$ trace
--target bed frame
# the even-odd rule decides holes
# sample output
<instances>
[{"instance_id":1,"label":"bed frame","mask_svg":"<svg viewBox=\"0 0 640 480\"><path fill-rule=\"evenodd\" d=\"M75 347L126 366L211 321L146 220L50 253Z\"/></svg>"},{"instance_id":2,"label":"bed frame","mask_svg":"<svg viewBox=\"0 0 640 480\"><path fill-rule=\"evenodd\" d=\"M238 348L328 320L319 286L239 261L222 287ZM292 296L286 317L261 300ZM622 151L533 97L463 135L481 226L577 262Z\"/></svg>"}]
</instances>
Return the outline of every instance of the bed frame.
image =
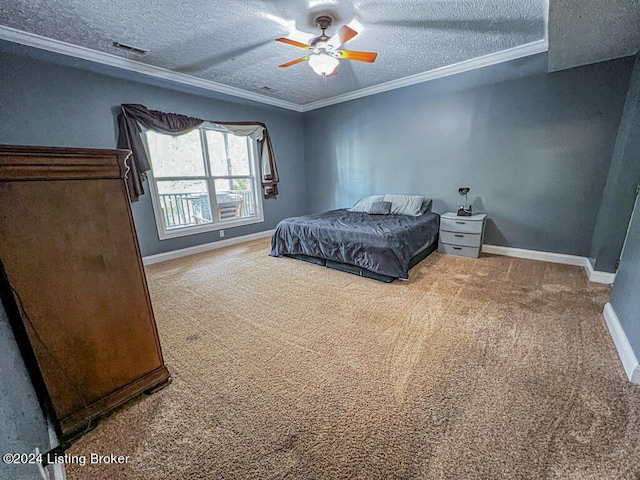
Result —
<instances>
[{"instance_id":1,"label":"bed frame","mask_svg":"<svg viewBox=\"0 0 640 480\"><path fill-rule=\"evenodd\" d=\"M380 274L361 267L332 260L300 254L285 254L285 256L299 260L341 271L376 280L386 283L390 283L397 279L396 277ZM438 234L436 234L433 239L431 244L422 250L410 259L409 268L412 268L436 250L438 245Z\"/></svg>"}]
</instances>

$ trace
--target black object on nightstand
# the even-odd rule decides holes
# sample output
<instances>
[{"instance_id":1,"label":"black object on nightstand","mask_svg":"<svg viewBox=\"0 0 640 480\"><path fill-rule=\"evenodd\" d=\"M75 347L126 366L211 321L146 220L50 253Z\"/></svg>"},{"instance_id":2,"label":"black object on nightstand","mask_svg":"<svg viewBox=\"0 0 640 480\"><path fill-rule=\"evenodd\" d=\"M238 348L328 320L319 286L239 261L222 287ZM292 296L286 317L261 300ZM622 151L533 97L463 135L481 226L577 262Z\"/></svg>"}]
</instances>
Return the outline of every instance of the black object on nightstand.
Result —
<instances>
[{"instance_id":1,"label":"black object on nightstand","mask_svg":"<svg viewBox=\"0 0 640 480\"><path fill-rule=\"evenodd\" d=\"M457 216L471 216L472 214L472 206L468 204L468 199L467 195L471 188L467 187L461 187L458 189L458 193L465 196L465 205L460 207L457 211Z\"/></svg>"}]
</instances>

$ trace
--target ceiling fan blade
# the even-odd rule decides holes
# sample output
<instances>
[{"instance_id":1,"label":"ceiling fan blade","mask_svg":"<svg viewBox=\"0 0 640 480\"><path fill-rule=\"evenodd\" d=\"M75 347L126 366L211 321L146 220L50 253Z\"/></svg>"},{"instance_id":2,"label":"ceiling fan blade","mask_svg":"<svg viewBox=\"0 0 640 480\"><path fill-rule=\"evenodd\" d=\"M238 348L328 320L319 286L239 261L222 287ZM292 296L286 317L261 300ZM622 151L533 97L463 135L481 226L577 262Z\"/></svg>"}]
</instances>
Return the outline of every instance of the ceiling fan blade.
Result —
<instances>
[{"instance_id":1,"label":"ceiling fan blade","mask_svg":"<svg viewBox=\"0 0 640 480\"><path fill-rule=\"evenodd\" d=\"M309 45L286 38L282 37L281 38L277 38L276 41L294 46L305 49L309 49L311 48Z\"/></svg>"},{"instance_id":2,"label":"ceiling fan blade","mask_svg":"<svg viewBox=\"0 0 640 480\"><path fill-rule=\"evenodd\" d=\"M327 43L336 49L358 35L358 32L357 32L346 25L343 25L329 40Z\"/></svg>"},{"instance_id":3,"label":"ceiling fan blade","mask_svg":"<svg viewBox=\"0 0 640 480\"><path fill-rule=\"evenodd\" d=\"M284 64L279 65L280 68L285 68L302 62L308 59L310 57L306 56L305 56L289 62Z\"/></svg>"},{"instance_id":4,"label":"ceiling fan blade","mask_svg":"<svg viewBox=\"0 0 640 480\"><path fill-rule=\"evenodd\" d=\"M353 60L371 63L373 63L377 57L377 53L371 52L364 52L344 50L340 50L336 51L339 53L341 59L349 60Z\"/></svg>"}]
</instances>

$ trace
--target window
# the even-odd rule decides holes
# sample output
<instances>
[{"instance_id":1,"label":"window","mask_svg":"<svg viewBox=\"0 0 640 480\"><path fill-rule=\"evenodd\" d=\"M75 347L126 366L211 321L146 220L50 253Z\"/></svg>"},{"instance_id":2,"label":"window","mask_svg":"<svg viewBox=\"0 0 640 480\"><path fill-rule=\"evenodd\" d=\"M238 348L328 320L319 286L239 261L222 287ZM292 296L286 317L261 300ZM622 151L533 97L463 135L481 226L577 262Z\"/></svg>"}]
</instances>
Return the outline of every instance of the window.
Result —
<instances>
[{"instance_id":1,"label":"window","mask_svg":"<svg viewBox=\"0 0 640 480\"><path fill-rule=\"evenodd\" d=\"M256 143L248 137L238 136L210 127L201 127L186 134L174 136L148 131L144 134L152 167L149 178L153 206L160 239L175 237L263 221L262 201Z\"/></svg>"}]
</instances>

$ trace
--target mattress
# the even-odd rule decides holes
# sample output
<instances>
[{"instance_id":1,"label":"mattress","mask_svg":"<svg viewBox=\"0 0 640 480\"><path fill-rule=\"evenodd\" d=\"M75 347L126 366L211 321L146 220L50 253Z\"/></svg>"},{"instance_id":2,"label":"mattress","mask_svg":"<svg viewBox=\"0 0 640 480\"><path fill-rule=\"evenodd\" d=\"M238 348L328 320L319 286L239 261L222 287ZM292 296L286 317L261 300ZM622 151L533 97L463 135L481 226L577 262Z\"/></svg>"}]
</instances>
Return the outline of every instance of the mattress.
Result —
<instances>
[{"instance_id":1,"label":"mattress","mask_svg":"<svg viewBox=\"0 0 640 480\"><path fill-rule=\"evenodd\" d=\"M377 274L394 278L407 279L412 259L429 245L432 245L438 233L440 218L438 214L427 212L417 217L405 215L372 215L362 212L353 212L346 209L339 209L317 214L288 218L279 223L272 238L271 256L300 256L311 257L358 267Z\"/></svg>"}]
</instances>

